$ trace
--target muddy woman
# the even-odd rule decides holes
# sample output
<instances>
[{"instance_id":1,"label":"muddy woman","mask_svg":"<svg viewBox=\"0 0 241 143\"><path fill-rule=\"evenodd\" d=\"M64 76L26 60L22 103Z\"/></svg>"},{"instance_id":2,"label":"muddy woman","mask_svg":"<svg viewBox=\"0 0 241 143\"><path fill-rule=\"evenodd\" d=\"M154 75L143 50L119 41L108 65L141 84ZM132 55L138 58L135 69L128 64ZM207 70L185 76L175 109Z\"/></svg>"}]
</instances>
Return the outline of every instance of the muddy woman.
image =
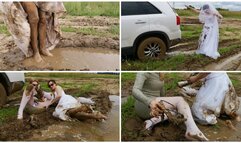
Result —
<instances>
[{"instance_id":1,"label":"muddy woman","mask_svg":"<svg viewBox=\"0 0 241 143\"><path fill-rule=\"evenodd\" d=\"M220 21L223 17L222 16L215 8L212 4L204 4L201 8L201 10L200 11L191 7L192 6L185 6L189 9L190 9L194 12L199 13L199 20L202 24L203 22L203 29L199 39L199 43L198 48L196 52L198 54L203 54L214 59L217 59L220 55L218 51L219 33L219 19Z\"/></svg>"},{"instance_id":2,"label":"muddy woman","mask_svg":"<svg viewBox=\"0 0 241 143\"><path fill-rule=\"evenodd\" d=\"M197 122L201 124L208 125L213 125L217 123L217 119L221 114L225 114L232 118L238 120L236 121L240 121L241 110L240 106L241 100L240 96L239 98L236 93L232 83L227 74L228 73L217 72L219 73L213 72L211 73L199 73L193 76L190 76L187 81L187 85L195 83L201 80L203 80L203 84L199 90L197 91L195 100L192 106L192 112Z\"/></svg>"},{"instance_id":3,"label":"muddy woman","mask_svg":"<svg viewBox=\"0 0 241 143\"><path fill-rule=\"evenodd\" d=\"M64 6L62 2L0 2L0 9L4 17L4 21L8 28L8 29L12 36L16 45L22 50L27 57L33 56L36 62L41 62L43 60L40 54L47 56L52 56L52 54L48 51L53 49L57 45L61 38L60 31L60 26L58 22L58 18L66 11Z\"/></svg>"},{"instance_id":4,"label":"muddy woman","mask_svg":"<svg viewBox=\"0 0 241 143\"><path fill-rule=\"evenodd\" d=\"M53 116L65 121L66 120L70 120L73 118L81 120L92 119L100 120L103 119L107 119L107 117L100 112L98 111L93 110L91 106L91 105L95 103L90 99L86 98L82 98L84 97L77 99L75 98L70 95L65 94L65 93L61 86L57 85L55 80L49 80L48 83L47 83L52 92L54 97L50 105L56 103L57 103L57 105L54 112L53 111Z\"/></svg>"},{"instance_id":5,"label":"muddy woman","mask_svg":"<svg viewBox=\"0 0 241 143\"><path fill-rule=\"evenodd\" d=\"M139 117L146 121L145 122L145 129L150 130L151 130L154 125L165 120L172 120L175 115L179 114L183 115L184 119L185 119L184 122L186 126L186 130L185 137L189 140L195 140L204 141L208 140L200 130L195 123L192 116L190 108L186 101L181 97L161 97L164 96L164 75L160 73L150 73L146 72L144 73L137 73L136 79L133 88L133 97L134 95L136 101L135 104L135 111Z\"/></svg>"}]
</instances>

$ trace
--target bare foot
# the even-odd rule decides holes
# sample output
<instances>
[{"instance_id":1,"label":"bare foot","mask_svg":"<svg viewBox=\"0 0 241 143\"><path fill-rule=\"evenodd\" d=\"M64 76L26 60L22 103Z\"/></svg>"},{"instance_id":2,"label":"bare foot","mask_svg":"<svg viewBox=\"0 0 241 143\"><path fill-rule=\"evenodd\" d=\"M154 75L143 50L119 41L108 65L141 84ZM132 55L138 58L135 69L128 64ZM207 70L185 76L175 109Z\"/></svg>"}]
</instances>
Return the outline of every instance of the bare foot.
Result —
<instances>
[{"instance_id":1,"label":"bare foot","mask_svg":"<svg viewBox=\"0 0 241 143\"><path fill-rule=\"evenodd\" d=\"M41 54L45 55L46 56L51 56L49 57L54 56L49 52L50 51L46 49L44 50L40 50Z\"/></svg>"},{"instance_id":2,"label":"bare foot","mask_svg":"<svg viewBox=\"0 0 241 143\"><path fill-rule=\"evenodd\" d=\"M32 57L36 60L35 61L39 63L43 61L43 60L39 53L36 54Z\"/></svg>"},{"instance_id":3,"label":"bare foot","mask_svg":"<svg viewBox=\"0 0 241 143\"><path fill-rule=\"evenodd\" d=\"M201 132L197 134L193 134L193 135L189 132L187 132L185 136L188 140L195 141L208 141L208 140Z\"/></svg>"}]
</instances>

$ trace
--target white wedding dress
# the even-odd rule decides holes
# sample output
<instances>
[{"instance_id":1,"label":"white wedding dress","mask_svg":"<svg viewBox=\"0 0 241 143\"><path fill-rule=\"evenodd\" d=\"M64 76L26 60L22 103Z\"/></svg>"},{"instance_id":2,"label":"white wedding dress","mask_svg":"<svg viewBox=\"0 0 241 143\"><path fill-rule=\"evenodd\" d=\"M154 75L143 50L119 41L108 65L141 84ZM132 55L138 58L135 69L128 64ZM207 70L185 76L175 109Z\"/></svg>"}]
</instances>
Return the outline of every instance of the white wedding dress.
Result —
<instances>
[{"instance_id":1,"label":"white wedding dress","mask_svg":"<svg viewBox=\"0 0 241 143\"><path fill-rule=\"evenodd\" d=\"M73 97L70 95L65 94L65 93L62 89L62 95L54 112L53 111L53 116L58 118L62 120L68 120L72 119L67 115L66 116L66 112L70 109L79 107L83 104L94 104L94 103L91 99L82 97L77 98L77 99Z\"/></svg>"},{"instance_id":2,"label":"white wedding dress","mask_svg":"<svg viewBox=\"0 0 241 143\"><path fill-rule=\"evenodd\" d=\"M204 83L197 93L195 101L192 107L192 110L194 118L200 123L205 124L216 124L217 122L216 117L219 117L220 113L225 113L228 115L230 115L238 112L239 108L240 101L239 98L236 94L233 86L227 74L225 73L210 73L205 79Z\"/></svg>"},{"instance_id":3,"label":"white wedding dress","mask_svg":"<svg viewBox=\"0 0 241 143\"><path fill-rule=\"evenodd\" d=\"M198 54L203 54L214 59L217 59L220 55L218 52L219 33L219 29L218 18L216 15L218 12L212 5L208 4L209 9L207 9L203 10L202 7L199 15L199 19L201 23L204 23L202 32L199 39L199 43L198 48L196 52Z\"/></svg>"}]
</instances>

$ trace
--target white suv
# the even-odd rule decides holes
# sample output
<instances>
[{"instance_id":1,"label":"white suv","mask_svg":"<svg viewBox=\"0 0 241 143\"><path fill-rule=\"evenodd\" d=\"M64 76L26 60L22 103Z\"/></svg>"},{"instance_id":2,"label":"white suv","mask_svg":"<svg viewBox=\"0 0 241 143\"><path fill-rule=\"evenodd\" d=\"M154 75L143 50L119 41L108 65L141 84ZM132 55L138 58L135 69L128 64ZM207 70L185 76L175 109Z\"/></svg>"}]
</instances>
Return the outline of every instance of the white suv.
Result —
<instances>
[{"instance_id":1,"label":"white suv","mask_svg":"<svg viewBox=\"0 0 241 143\"><path fill-rule=\"evenodd\" d=\"M153 58L159 58L165 54L169 47L181 39L180 21L180 17L178 16L167 2L121 2L121 38L122 56L128 56L132 55L136 56L140 59Z\"/></svg>"},{"instance_id":2,"label":"white suv","mask_svg":"<svg viewBox=\"0 0 241 143\"><path fill-rule=\"evenodd\" d=\"M4 105L7 101L7 96L8 96L15 92L16 91L21 90L23 88L25 81L25 77L23 72L0 72L0 106Z\"/></svg>"}]
</instances>

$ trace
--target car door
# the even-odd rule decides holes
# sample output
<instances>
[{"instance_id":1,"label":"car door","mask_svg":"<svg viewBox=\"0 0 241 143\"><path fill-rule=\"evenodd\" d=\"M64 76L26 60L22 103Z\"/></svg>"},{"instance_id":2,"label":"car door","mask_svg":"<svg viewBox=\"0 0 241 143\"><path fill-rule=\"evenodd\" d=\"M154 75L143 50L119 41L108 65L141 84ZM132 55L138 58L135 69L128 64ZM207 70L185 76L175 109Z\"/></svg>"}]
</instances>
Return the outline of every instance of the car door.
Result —
<instances>
[{"instance_id":1,"label":"car door","mask_svg":"<svg viewBox=\"0 0 241 143\"><path fill-rule=\"evenodd\" d=\"M136 38L141 34L145 32L149 31L149 16L146 12L146 9L142 7L144 6L146 2L122 2L121 5L121 43L122 47L132 47Z\"/></svg>"}]
</instances>

